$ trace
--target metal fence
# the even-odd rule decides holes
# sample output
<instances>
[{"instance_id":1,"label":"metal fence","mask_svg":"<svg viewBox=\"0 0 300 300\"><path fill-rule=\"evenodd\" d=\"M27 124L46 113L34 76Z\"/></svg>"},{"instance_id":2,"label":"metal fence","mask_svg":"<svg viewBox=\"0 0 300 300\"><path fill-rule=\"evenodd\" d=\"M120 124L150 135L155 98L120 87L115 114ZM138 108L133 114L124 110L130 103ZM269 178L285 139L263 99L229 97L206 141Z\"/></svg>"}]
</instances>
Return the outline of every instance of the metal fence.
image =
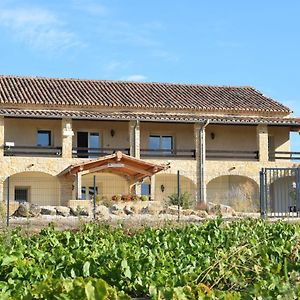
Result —
<instances>
[{"instance_id":1,"label":"metal fence","mask_svg":"<svg viewBox=\"0 0 300 300\"><path fill-rule=\"evenodd\" d=\"M263 168L260 173L260 209L262 217L299 217L300 213L300 168Z\"/></svg>"},{"instance_id":2,"label":"metal fence","mask_svg":"<svg viewBox=\"0 0 300 300\"><path fill-rule=\"evenodd\" d=\"M192 164L190 169L187 165L178 170L171 168L158 173L153 178L148 177L134 187L130 186L128 178L107 172L82 175L80 199L77 195L78 190L74 179L65 180L63 177L53 176L40 172L26 172L13 175L5 180L3 188L3 199L1 207L1 220L3 226L10 225L30 226L39 228L53 222L64 228L75 227L84 222L107 221L119 222L130 220L146 223L167 220L188 220L189 210L209 210L210 203L223 205L232 207L236 212L245 212L258 213L264 202L266 208L262 210L265 214L276 211L280 205L278 195L282 192L279 187L283 185L292 184L299 174L292 174L289 183L277 181L273 188L271 178L281 179L287 171L270 175L270 171L264 171L265 180L263 189L265 202L259 200L259 184L249 177L234 175L218 176L206 182L207 205L199 202L200 189L197 185L196 169ZM284 208L285 213L298 208L292 207L293 193L288 193L290 201ZM20 205L24 207L20 210Z\"/></svg>"}]
</instances>

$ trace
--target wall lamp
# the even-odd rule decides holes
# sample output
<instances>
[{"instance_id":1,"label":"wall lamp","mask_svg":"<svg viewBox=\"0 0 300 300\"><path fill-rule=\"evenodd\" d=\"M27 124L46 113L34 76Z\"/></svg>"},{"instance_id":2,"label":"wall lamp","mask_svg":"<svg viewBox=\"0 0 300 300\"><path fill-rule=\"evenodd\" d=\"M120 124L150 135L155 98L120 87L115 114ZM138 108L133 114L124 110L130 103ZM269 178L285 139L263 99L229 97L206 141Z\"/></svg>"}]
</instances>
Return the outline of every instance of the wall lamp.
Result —
<instances>
[{"instance_id":1,"label":"wall lamp","mask_svg":"<svg viewBox=\"0 0 300 300\"><path fill-rule=\"evenodd\" d=\"M113 129L111 129L110 132L111 137L114 137L115 133L115 130Z\"/></svg>"},{"instance_id":2,"label":"wall lamp","mask_svg":"<svg viewBox=\"0 0 300 300\"><path fill-rule=\"evenodd\" d=\"M163 184L160 186L161 192L163 192L165 191L165 186Z\"/></svg>"},{"instance_id":3,"label":"wall lamp","mask_svg":"<svg viewBox=\"0 0 300 300\"><path fill-rule=\"evenodd\" d=\"M212 140L215 139L215 134L216 133L212 132L210 134Z\"/></svg>"}]
</instances>

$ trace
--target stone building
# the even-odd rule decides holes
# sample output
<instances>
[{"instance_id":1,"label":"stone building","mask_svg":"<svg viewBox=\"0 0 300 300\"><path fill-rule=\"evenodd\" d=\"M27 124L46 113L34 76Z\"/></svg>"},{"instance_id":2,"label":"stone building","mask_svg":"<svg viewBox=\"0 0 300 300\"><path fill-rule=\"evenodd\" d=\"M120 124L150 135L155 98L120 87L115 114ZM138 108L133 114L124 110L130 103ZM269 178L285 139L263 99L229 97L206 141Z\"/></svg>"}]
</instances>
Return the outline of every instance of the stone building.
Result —
<instances>
[{"instance_id":1,"label":"stone building","mask_svg":"<svg viewBox=\"0 0 300 300\"><path fill-rule=\"evenodd\" d=\"M292 117L290 109L276 101L267 97L252 87L217 86L159 83L139 83L133 82L0 76L0 163L0 199L5 200L9 197L11 202L26 201L43 205L69 205L71 201L87 200L93 196L94 177L98 196L110 198L115 195L128 193L134 182L136 193L149 195L152 200L163 200L176 191L178 170L180 174L180 189L198 202L215 201L223 202L235 200L235 205L258 201L259 173L262 167L290 167L295 165L290 147L290 132L300 130L300 119ZM100 166L97 161L102 161L117 151L134 158L136 163L146 164L138 170L145 176L134 176L137 180L132 182L132 173L107 162L107 169ZM96 161L95 167L84 173L85 163ZM159 165L164 167L156 175ZM130 166L132 172L136 167ZM77 169L75 173L68 171Z\"/></svg>"}]
</instances>

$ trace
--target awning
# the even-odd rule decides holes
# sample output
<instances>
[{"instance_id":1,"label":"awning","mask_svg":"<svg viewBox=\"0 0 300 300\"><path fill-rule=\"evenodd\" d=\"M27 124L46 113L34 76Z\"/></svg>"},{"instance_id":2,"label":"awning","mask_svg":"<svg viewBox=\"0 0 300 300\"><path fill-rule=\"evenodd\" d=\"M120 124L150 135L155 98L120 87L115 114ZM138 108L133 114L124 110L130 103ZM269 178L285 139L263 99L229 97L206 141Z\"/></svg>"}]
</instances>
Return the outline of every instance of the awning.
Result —
<instances>
[{"instance_id":1,"label":"awning","mask_svg":"<svg viewBox=\"0 0 300 300\"><path fill-rule=\"evenodd\" d=\"M119 175L127 177L130 181L135 182L140 181L145 178L153 175L165 169L168 166L159 165L155 164L123 154L121 151L115 153L101 158L80 163L81 164L72 165L65 170L59 175L69 176L73 176L78 174L83 175L100 172L110 172Z\"/></svg>"}]
</instances>

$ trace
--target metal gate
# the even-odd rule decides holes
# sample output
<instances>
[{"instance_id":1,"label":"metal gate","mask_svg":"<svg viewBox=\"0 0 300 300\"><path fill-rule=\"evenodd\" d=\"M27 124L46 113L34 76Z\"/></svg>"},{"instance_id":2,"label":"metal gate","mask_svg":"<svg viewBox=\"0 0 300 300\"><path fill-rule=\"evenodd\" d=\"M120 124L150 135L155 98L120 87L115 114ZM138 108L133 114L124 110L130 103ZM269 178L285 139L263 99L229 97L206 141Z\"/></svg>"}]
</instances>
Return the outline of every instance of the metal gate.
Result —
<instances>
[{"instance_id":1,"label":"metal gate","mask_svg":"<svg viewBox=\"0 0 300 300\"><path fill-rule=\"evenodd\" d=\"M260 210L262 217L300 217L300 168L263 168L260 173Z\"/></svg>"}]
</instances>

